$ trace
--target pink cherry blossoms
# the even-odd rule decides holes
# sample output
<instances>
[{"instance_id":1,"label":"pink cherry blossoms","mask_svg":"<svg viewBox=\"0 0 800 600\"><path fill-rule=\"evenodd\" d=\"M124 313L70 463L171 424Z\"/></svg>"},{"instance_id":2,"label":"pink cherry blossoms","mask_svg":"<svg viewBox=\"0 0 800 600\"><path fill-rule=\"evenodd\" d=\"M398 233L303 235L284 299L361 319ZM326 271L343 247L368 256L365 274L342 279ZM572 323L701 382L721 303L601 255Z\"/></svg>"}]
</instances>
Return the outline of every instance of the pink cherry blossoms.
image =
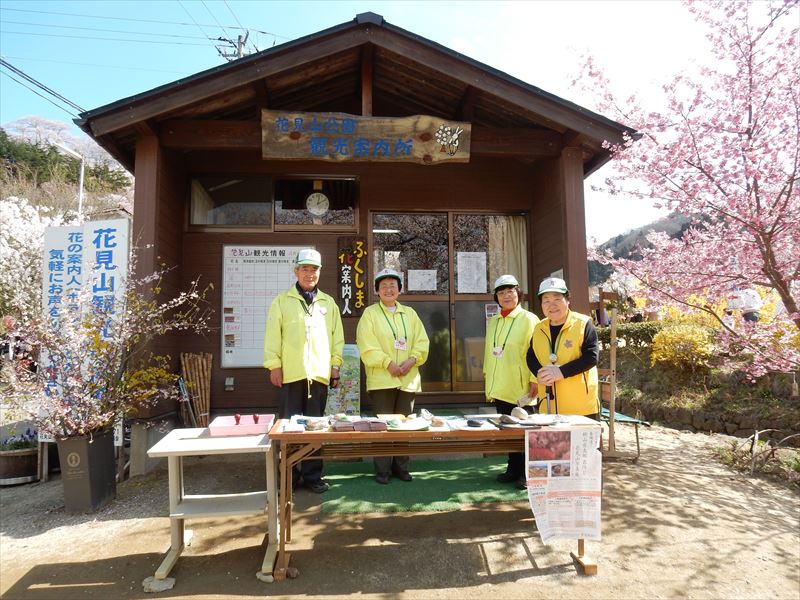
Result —
<instances>
[{"instance_id":1,"label":"pink cherry blossoms","mask_svg":"<svg viewBox=\"0 0 800 600\"><path fill-rule=\"evenodd\" d=\"M584 72L603 104L598 109L638 131L641 136L614 150L616 175L605 181L610 192L657 199L665 206L690 217L694 225L678 240L662 234L649 234L652 248L643 250L641 260L616 259L596 254L590 258L609 263L641 284L637 293L647 298L649 311L666 305L713 314L718 321L717 354L754 377L769 371L792 371L800 368L800 314L797 307L800 290L800 200L797 192L800 175L800 6L797 0L778 2L691 2L686 6L706 26L714 58L713 67L703 67L699 78L679 75L662 86L669 106L662 112L649 112L631 100L620 103L610 91L611 85L590 60ZM734 329L723 324L724 299L733 290L754 287L781 309L765 314L759 323L741 323Z\"/></svg>"}]
</instances>

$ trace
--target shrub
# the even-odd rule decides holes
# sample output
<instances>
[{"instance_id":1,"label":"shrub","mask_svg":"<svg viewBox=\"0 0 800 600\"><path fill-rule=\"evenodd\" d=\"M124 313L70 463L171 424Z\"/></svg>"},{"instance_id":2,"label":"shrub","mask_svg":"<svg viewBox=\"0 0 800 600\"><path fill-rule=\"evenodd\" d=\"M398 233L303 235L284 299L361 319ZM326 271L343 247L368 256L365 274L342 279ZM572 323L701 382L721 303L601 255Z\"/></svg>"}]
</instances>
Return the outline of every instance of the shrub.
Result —
<instances>
[{"instance_id":1,"label":"shrub","mask_svg":"<svg viewBox=\"0 0 800 600\"><path fill-rule=\"evenodd\" d=\"M694 370L702 366L706 366L707 362L711 357L713 348L711 331L707 328L689 323L678 323L664 326L653 338L651 357L651 364L654 365L659 362L678 367L688 367Z\"/></svg>"},{"instance_id":2,"label":"shrub","mask_svg":"<svg viewBox=\"0 0 800 600\"><path fill-rule=\"evenodd\" d=\"M645 347L652 344L654 336L662 329L664 323L657 321L633 323L622 322L617 324L617 338L625 340L625 346ZM597 330L599 341L606 345L610 343L610 327L598 327Z\"/></svg>"}]
</instances>

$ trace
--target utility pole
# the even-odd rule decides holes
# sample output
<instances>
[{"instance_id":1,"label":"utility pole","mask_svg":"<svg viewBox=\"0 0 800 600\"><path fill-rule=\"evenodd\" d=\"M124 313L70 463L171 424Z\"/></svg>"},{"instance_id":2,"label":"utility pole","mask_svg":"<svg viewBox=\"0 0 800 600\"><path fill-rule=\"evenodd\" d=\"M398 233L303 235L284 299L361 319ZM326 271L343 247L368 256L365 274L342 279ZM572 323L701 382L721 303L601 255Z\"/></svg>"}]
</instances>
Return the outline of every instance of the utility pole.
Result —
<instances>
[{"instance_id":1,"label":"utility pole","mask_svg":"<svg viewBox=\"0 0 800 600\"><path fill-rule=\"evenodd\" d=\"M217 48L220 54L230 62L231 61L243 57L245 53L246 44L249 37L249 30L246 30L245 35L239 35L236 42L226 38L217 38L220 40L228 43L235 48L235 53L226 52L218 47Z\"/></svg>"}]
</instances>

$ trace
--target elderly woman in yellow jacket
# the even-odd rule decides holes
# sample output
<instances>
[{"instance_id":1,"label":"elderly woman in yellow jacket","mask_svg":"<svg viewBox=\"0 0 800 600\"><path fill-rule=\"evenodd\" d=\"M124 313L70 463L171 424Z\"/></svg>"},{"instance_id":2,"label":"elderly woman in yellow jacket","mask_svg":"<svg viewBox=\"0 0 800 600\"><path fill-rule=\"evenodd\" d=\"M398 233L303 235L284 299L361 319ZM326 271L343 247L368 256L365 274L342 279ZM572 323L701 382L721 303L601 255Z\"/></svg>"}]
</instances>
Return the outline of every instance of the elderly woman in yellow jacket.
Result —
<instances>
[{"instance_id":1,"label":"elderly woman in yellow jacket","mask_svg":"<svg viewBox=\"0 0 800 600\"><path fill-rule=\"evenodd\" d=\"M426 361L429 349L429 340L421 320L413 309L399 303L397 299L402 289L402 280L399 273L390 269L382 269L375 277L375 288L380 300L364 310L357 327L357 343L362 360L366 368L367 389L375 412L407 415L413 412L415 396L421 389L421 380L418 367ZM403 481L411 481L408 456L374 457L376 481L381 484L389 484L391 474Z\"/></svg>"},{"instance_id":2,"label":"elderly woman in yellow jacket","mask_svg":"<svg viewBox=\"0 0 800 600\"><path fill-rule=\"evenodd\" d=\"M563 279L550 277L541 282L538 293L545 318L535 328L527 360L530 371L536 374L539 385L539 413L581 415L597 419L600 412L598 397L598 379L597 366L599 351L598 337L591 318L571 310L569 306L569 292Z\"/></svg>"},{"instance_id":3,"label":"elderly woman in yellow jacket","mask_svg":"<svg viewBox=\"0 0 800 600\"><path fill-rule=\"evenodd\" d=\"M494 402L499 414L510 414L511 410L519 404L528 404L528 398L535 398L537 387L536 380L527 368L526 355L529 348L533 331L538 319L534 314L524 309L521 305L524 296L514 275L505 274L498 278L494 284L494 298L500 307L500 313L492 317L487 326L483 368L487 401ZM524 455L519 452L509 453L506 471L497 476L497 480L504 483L514 483L520 490L526 487L525 480Z\"/></svg>"}]
</instances>

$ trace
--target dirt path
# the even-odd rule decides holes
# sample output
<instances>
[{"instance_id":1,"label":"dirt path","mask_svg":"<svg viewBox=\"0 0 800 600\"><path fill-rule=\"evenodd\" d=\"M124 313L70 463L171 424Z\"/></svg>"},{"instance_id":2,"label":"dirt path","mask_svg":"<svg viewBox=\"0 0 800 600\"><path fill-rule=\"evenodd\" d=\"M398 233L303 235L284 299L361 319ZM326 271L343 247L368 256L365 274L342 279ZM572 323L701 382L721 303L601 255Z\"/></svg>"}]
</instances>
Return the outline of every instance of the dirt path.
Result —
<instances>
[{"instance_id":1,"label":"dirt path","mask_svg":"<svg viewBox=\"0 0 800 600\"><path fill-rule=\"evenodd\" d=\"M133 598L307 598L355 596L363 598L714 598L800 598L800 495L794 490L737 475L714 461L710 450L727 439L655 427L642 433L643 453L638 463L607 462L604 468L603 541L587 544L587 551L598 558L598 577L579 576L569 556L576 543L563 541L549 547L541 544L527 503L475 506L458 512L350 515L321 514L318 496L299 491L293 527L292 564L301 570L298 579L267 584L254 577L262 558L263 522L256 518L190 521L196 537L171 574L178 580L171 591L145 595L140 582L152 575L168 545L167 487L165 470L123 483L113 504L93 516L71 516L64 513L59 480L1 490L0 499L0 593L8 599ZM187 461L187 492L257 489L261 466L251 459L220 462L207 458ZM631 446L631 428L617 428L620 445Z\"/></svg>"}]
</instances>

